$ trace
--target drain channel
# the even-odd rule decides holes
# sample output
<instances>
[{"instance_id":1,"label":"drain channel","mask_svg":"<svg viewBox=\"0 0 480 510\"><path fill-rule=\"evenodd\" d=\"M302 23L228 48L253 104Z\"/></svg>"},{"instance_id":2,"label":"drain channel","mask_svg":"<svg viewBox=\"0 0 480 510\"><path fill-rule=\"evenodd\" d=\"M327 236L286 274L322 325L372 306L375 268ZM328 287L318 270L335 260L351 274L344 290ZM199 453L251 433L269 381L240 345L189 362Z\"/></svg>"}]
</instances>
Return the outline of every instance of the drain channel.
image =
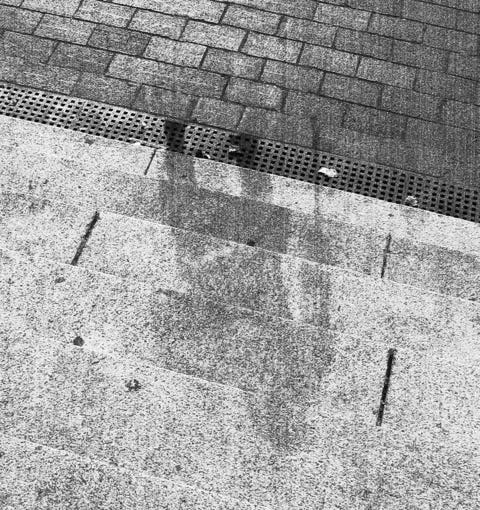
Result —
<instances>
[{"instance_id":1,"label":"drain channel","mask_svg":"<svg viewBox=\"0 0 480 510\"><path fill-rule=\"evenodd\" d=\"M65 128L90 134L130 142L139 142L143 145L158 148L165 148L192 156L197 155L213 160L235 164L243 167L338 189L395 203L402 204L415 196L415 207L471 221L478 222L480 214L478 191L448 184L439 180L390 167L371 164L297 146L211 128L199 125L184 124L148 114L86 100L0 83L0 114ZM332 169L328 173L321 168Z\"/></svg>"}]
</instances>

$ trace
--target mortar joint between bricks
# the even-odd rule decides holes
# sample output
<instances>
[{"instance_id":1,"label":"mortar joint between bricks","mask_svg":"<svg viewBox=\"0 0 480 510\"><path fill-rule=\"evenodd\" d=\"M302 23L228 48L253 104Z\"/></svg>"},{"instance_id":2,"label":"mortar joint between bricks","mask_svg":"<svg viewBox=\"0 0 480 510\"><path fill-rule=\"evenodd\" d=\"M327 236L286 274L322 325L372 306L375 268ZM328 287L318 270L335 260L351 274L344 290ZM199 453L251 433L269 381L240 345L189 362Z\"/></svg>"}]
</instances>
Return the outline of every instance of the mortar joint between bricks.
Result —
<instances>
[{"instance_id":1,"label":"mortar joint between bricks","mask_svg":"<svg viewBox=\"0 0 480 510\"><path fill-rule=\"evenodd\" d=\"M230 2L226 2L222 13L218 21L218 24L222 24L227 12L229 7L230 7Z\"/></svg>"}]
</instances>

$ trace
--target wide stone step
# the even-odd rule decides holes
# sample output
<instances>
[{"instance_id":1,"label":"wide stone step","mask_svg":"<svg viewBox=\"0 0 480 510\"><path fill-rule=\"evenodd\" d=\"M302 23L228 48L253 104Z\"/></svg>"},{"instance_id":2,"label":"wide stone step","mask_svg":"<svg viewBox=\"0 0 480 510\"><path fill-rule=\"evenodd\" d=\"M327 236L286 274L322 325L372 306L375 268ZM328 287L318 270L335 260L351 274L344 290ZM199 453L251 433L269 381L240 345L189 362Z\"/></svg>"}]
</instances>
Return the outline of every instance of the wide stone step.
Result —
<instances>
[{"instance_id":1,"label":"wide stone step","mask_svg":"<svg viewBox=\"0 0 480 510\"><path fill-rule=\"evenodd\" d=\"M3 510L36 510L43 508L50 510L80 509L111 510L212 510L252 510L269 507L253 505L199 489L195 487L148 475L143 472L123 468L65 450L60 450L0 433L1 470L0 493L0 501Z\"/></svg>"}]
</instances>

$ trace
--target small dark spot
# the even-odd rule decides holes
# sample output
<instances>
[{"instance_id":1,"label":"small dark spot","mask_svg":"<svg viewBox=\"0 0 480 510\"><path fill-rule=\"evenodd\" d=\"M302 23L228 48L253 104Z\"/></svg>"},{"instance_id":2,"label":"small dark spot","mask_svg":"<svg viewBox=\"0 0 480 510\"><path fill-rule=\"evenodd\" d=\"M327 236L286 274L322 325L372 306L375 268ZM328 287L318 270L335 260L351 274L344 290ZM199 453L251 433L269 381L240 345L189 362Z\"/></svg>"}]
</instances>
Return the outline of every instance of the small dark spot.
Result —
<instances>
[{"instance_id":1,"label":"small dark spot","mask_svg":"<svg viewBox=\"0 0 480 510\"><path fill-rule=\"evenodd\" d=\"M134 379L130 379L132 380L127 381L126 386L129 391L138 391L141 387L141 386L138 380Z\"/></svg>"},{"instance_id":2,"label":"small dark spot","mask_svg":"<svg viewBox=\"0 0 480 510\"><path fill-rule=\"evenodd\" d=\"M175 468L175 470L178 472L182 470L180 469L182 469L180 465L176 465Z\"/></svg>"},{"instance_id":3,"label":"small dark spot","mask_svg":"<svg viewBox=\"0 0 480 510\"><path fill-rule=\"evenodd\" d=\"M55 279L55 284L62 283L66 281L66 278L64 277L59 277Z\"/></svg>"},{"instance_id":4,"label":"small dark spot","mask_svg":"<svg viewBox=\"0 0 480 510\"><path fill-rule=\"evenodd\" d=\"M250 239L246 242L247 245L252 247L256 245L256 242L254 240Z\"/></svg>"},{"instance_id":5,"label":"small dark spot","mask_svg":"<svg viewBox=\"0 0 480 510\"><path fill-rule=\"evenodd\" d=\"M31 180L30 179L28 185L28 189L29 191L33 190L33 185Z\"/></svg>"},{"instance_id":6,"label":"small dark spot","mask_svg":"<svg viewBox=\"0 0 480 510\"><path fill-rule=\"evenodd\" d=\"M76 346L82 346L84 345L84 341L82 337L78 336L76 336L73 341L73 344Z\"/></svg>"},{"instance_id":7,"label":"small dark spot","mask_svg":"<svg viewBox=\"0 0 480 510\"><path fill-rule=\"evenodd\" d=\"M86 137L85 139L85 143L91 145L95 142L95 138Z\"/></svg>"},{"instance_id":8,"label":"small dark spot","mask_svg":"<svg viewBox=\"0 0 480 510\"><path fill-rule=\"evenodd\" d=\"M11 285L12 283L13 285L13 282L12 278L8 278L7 283Z\"/></svg>"}]
</instances>

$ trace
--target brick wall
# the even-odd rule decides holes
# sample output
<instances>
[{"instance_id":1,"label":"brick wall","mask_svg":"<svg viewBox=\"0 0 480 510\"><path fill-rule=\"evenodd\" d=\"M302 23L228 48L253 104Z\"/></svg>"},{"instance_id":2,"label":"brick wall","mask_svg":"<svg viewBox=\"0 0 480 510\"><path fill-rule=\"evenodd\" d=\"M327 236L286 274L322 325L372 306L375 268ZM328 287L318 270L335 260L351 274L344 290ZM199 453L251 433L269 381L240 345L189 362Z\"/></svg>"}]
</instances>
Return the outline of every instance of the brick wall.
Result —
<instances>
[{"instance_id":1,"label":"brick wall","mask_svg":"<svg viewBox=\"0 0 480 510\"><path fill-rule=\"evenodd\" d=\"M248 133L439 176L468 185L480 184L479 167L480 94L478 82L480 74L480 4L479 0L333 0L236 0L227 2L212 0L0 0L0 80L135 108L174 118Z\"/></svg>"}]
</instances>

